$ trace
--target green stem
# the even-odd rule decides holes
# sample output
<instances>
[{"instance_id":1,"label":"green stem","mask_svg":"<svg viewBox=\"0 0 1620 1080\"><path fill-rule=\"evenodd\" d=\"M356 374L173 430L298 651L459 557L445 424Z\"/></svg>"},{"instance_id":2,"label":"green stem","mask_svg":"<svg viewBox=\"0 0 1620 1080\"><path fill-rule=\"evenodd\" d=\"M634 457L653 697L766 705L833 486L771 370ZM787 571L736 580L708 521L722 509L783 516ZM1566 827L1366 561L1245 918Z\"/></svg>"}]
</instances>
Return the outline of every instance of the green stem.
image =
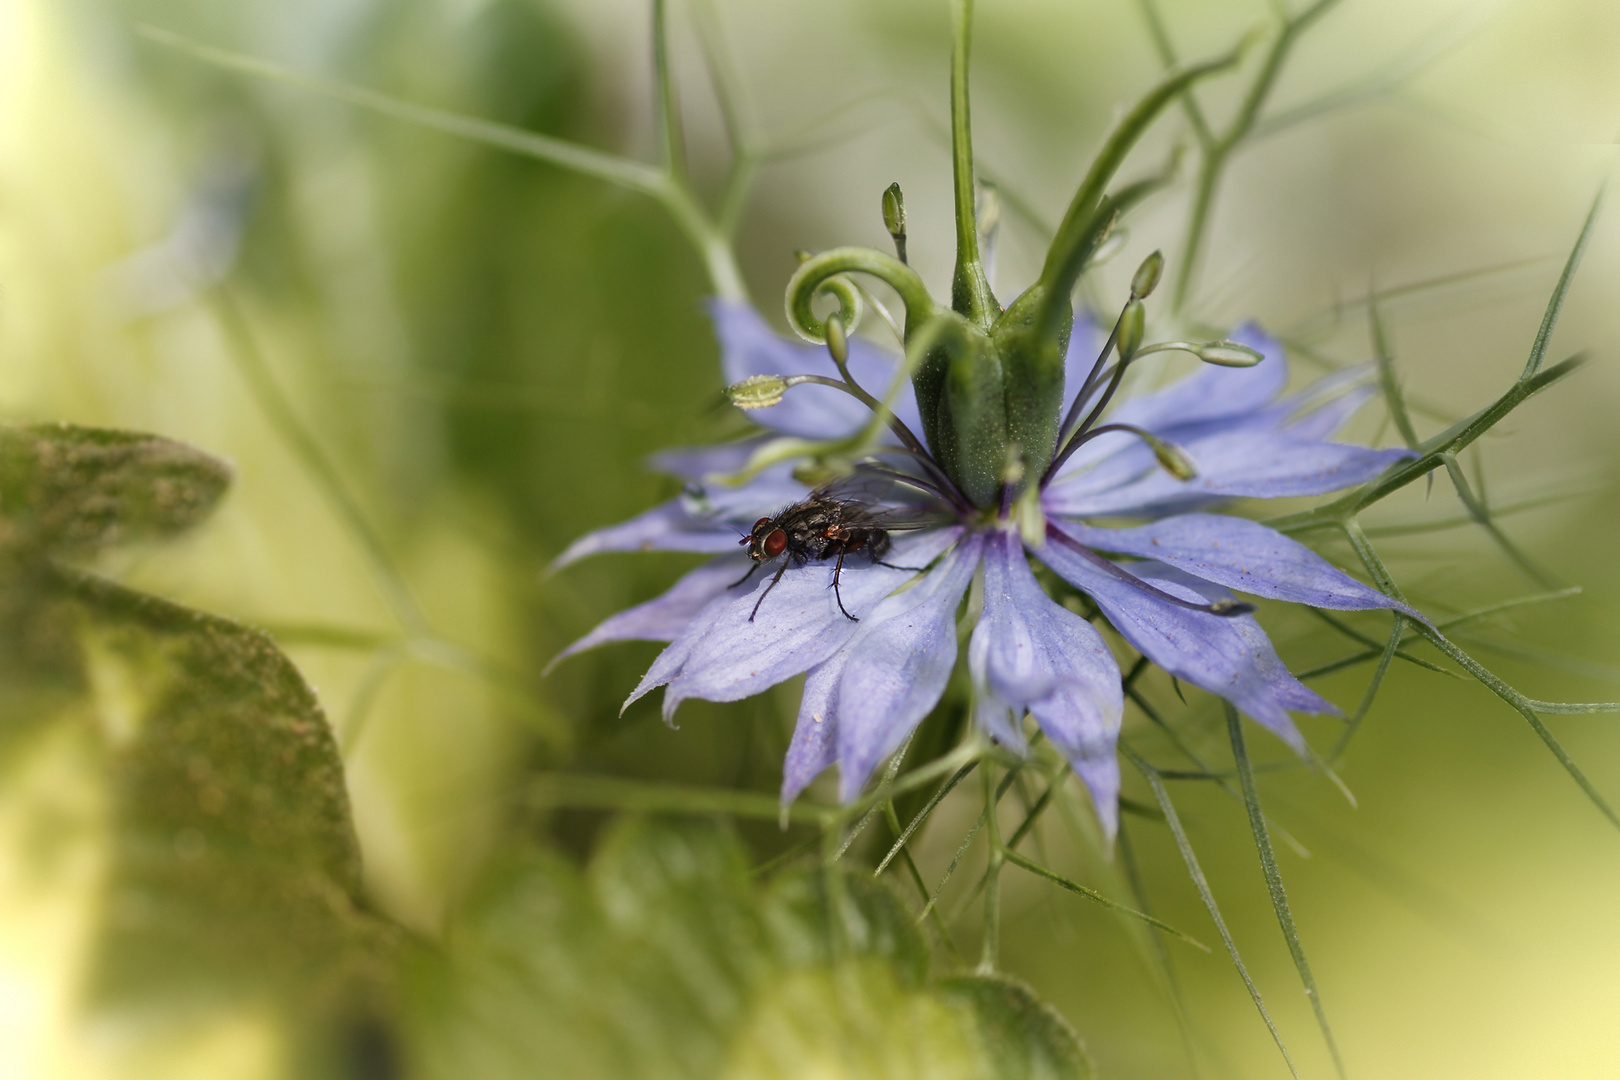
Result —
<instances>
[{"instance_id":1,"label":"green stem","mask_svg":"<svg viewBox=\"0 0 1620 1080\"><path fill-rule=\"evenodd\" d=\"M1127 744L1120 742L1119 750L1143 776L1149 785L1169 827L1191 879L1254 1003L1293 1077L1298 1080L1299 1074L1259 991L1242 959L1235 942L1226 924L1157 769Z\"/></svg>"},{"instance_id":2,"label":"green stem","mask_svg":"<svg viewBox=\"0 0 1620 1080\"><path fill-rule=\"evenodd\" d=\"M1229 737L1252 831L1273 906L1292 958L1314 1011L1336 1069L1341 1078L1347 1074L1320 999L1320 995L1301 943L1268 833L1237 710L1228 701L1225 705Z\"/></svg>"},{"instance_id":3,"label":"green stem","mask_svg":"<svg viewBox=\"0 0 1620 1080\"><path fill-rule=\"evenodd\" d=\"M1050 311L1061 305L1066 311L1069 293L1107 227L1107 220L1115 212L1106 196L1107 187L1133 147L1163 110L1197 81L1237 65L1247 40L1225 55L1168 73L1121 118L1105 141L1074 196L1046 256L1039 283Z\"/></svg>"},{"instance_id":4,"label":"green stem","mask_svg":"<svg viewBox=\"0 0 1620 1080\"><path fill-rule=\"evenodd\" d=\"M665 168L673 178L684 178L686 171L683 136L679 105L669 60L667 0L653 0L653 43L656 90L659 116L661 157Z\"/></svg>"},{"instance_id":5,"label":"green stem","mask_svg":"<svg viewBox=\"0 0 1620 1080\"><path fill-rule=\"evenodd\" d=\"M999 946L1001 903L1000 873L1006 853L1001 840L997 805L1000 793L994 784L993 769L988 765L980 772L985 801L985 820L988 830L988 845L984 907L985 929L980 962L978 966L978 974L994 974L999 961Z\"/></svg>"},{"instance_id":6,"label":"green stem","mask_svg":"<svg viewBox=\"0 0 1620 1080\"><path fill-rule=\"evenodd\" d=\"M784 805L776 797L767 794L571 773L544 773L532 780L525 798L533 806L587 808L699 815L723 814L772 822L787 820L793 823L819 827L836 836L837 810L802 801Z\"/></svg>"},{"instance_id":7,"label":"green stem","mask_svg":"<svg viewBox=\"0 0 1620 1080\"><path fill-rule=\"evenodd\" d=\"M1203 152L1187 233L1172 295L1172 312L1179 313L1184 307L1202 250L1210 214L1223 170L1233 150L1250 134L1290 52L1300 36L1339 0L1317 0L1296 17L1286 18L1255 79L1227 130L1217 138L1209 138L1207 124L1200 129L1200 141ZM1192 102L1189 92L1183 95L1184 102ZM1188 105L1190 116L1197 103Z\"/></svg>"},{"instance_id":8,"label":"green stem","mask_svg":"<svg viewBox=\"0 0 1620 1080\"><path fill-rule=\"evenodd\" d=\"M951 77L951 125L957 256L952 288L952 307L982 331L987 331L1000 309L991 292L980 254L974 182L968 77L973 0L954 0L952 12L953 47Z\"/></svg>"},{"instance_id":9,"label":"green stem","mask_svg":"<svg viewBox=\"0 0 1620 1080\"><path fill-rule=\"evenodd\" d=\"M231 292L223 286L214 291L214 309L231 346L228 353L270 423L310 474L361 547L384 599L398 625L411 637L432 636L433 630L387 546L316 439L274 377L246 317Z\"/></svg>"},{"instance_id":10,"label":"green stem","mask_svg":"<svg viewBox=\"0 0 1620 1080\"><path fill-rule=\"evenodd\" d=\"M175 49L214 66L298 87L360 108L468 140L515 153L650 196L662 205L702 258L716 293L725 299L746 300L748 294L726 236L674 173L645 163L509 125L404 101L359 86L307 76L250 56L207 46L153 26L140 26L138 32L149 41Z\"/></svg>"}]
</instances>

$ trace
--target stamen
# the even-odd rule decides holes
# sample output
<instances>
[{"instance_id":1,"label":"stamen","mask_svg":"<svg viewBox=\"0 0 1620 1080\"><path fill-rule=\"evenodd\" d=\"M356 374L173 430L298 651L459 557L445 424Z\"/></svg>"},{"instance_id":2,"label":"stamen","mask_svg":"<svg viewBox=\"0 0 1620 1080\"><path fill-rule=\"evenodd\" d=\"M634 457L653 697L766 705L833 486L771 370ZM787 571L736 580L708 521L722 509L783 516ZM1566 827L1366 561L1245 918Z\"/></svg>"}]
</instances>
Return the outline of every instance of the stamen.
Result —
<instances>
[{"instance_id":1,"label":"stamen","mask_svg":"<svg viewBox=\"0 0 1620 1080\"><path fill-rule=\"evenodd\" d=\"M834 314L825 321L826 338L825 343L829 353L845 382L856 386L847 366L848 354L848 342L843 320L840 315Z\"/></svg>"},{"instance_id":2,"label":"stamen","mask_svg":"<svg viewBox=\"0 0 1620 1080\"><path fill-rule=\"evenodd\" d=\"M902 264L907 263L906 240L906 219L903 196L898 182L893 182L883 193L881 204L883 221L895 245L897 257Z\"/></svg>"},{"instance_id":3,"label":"stamen","mask_svg":"<svg viewBox=\"0 0 1620 1080\"><path fill-rule=\"evenodd\" d=\"M1193 479L1197 476L1197 468L1186 453L1177 445L1135 425L1120 423L1115 423L1091 429L1075 440L1076 447L1106 433L1129 433L1141 439L1152 449L1159 464L1176 479L1186 481Z\"/></svg>"},{"instance_id":4,"label":"stamen","mask_svg":"<svg viewBox=\"0 0 1620 1080\"><path fill-rule=\"evenodd\" d=\"M725 392L732 405L745 411L775 406L781 401L786 390L791 384L788 379L777 375L756 375L726 387Z\"/></svg>"},{"instance_id":5,"label":"stamen","mask_svg":"<svg viewBox=\"0 0 1620 1080\"><path fill-rule=\"evenodd\" d=\"M1059 431L1058 452L1043 474L1040 485L1046 485L1075 448L1074 436L1094 424L1117 390L1126 368L1139 354L1145 311L1141 301L1155 289L1162 275L1164 260L1161 252L1155 250L1143 262L1133 276L1130 296L1091 370L1078 391ZM1106 381L1108 387L1083 421L1076 422L1092 393ZM1117 343L1120 361L1104 374L1103 364Z\"/></svg>"},{"instance_id":6,"label":"stamen","mask_svg":"<svg viewBox=\"0 0 1620 1080\"><path fill-rule=\"evenodd\" d=\"M1253 612L1256 608L1251 604L1233 599L1224 599L1201 605L1177 597L1150 584L1080 543L1050 524L1047 530L1047 536L1123 582L1150 596L1176 606L1221 617L1233 617Z\"/></svg>"},{"instance_id":7,"label":"stamen","mask_svg":"<svg viewBox=\"0 0 1620 1080\"><path fill-rule=\"evenodd\" d=\"M1141 264L1133 277L1131 287L1131 295L1133 299L1141 300L1150 296L1162 277L1165 261L1161 251L1155 250Z\"/></svg>"},{"instance_id":8,"label":"stamen","mask_svg":"<svg viewBox=\"0 0 1620 1080\"><path fill-rule=\"evenodd\" d=\"M820 376L806 374L783 377L784 389L803 384L812 384L825 386L839 390L859 400L875 414L884 415L888 426L907 448L925 456L927 452L919 438L889 409L853 381L843 381Z\"/></svg>"}]
</instances>

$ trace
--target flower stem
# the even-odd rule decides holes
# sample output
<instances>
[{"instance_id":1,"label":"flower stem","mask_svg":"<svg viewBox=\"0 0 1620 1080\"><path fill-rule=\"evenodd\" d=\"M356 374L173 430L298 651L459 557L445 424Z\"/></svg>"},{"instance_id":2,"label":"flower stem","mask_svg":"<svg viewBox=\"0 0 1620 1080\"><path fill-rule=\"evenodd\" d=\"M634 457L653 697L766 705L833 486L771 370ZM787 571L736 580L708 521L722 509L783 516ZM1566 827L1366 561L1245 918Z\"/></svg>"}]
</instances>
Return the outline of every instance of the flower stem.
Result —
<instances>
[{"instance_id":1,"label":"flower stem","mask_svg":"<svg viewBox=\"0 0 1620 1080\"><path fill-rule=\"evenodd\" d=\"M1000 835L997 805L999 794L994 781L994 769L988 763L981 771L981 784L984 792L988 850L984 906L985 928L980 962L977 969L979 974L994 974L999 962L999 943L1001 904L1000 873L1005 857L1005 852Z\"/></svg>"},{"instance_id":2,"label":"flower stem","mask_svg":"<svg viewBox=\"0 0 1620 1080\"><path fill-rule=\"evenodd\" d=\"M1316 983L1302 946L1270 840L1260 802L1238 712L1230 702L1225 702L1225 711L1234 760L1258 854L1276 916L1337 1072L1342 1079L1347 1074L1325 1012Z\"/></svg>"},{"instance_id":3,"label":"flower stem","mask_svg":"<svg viewBox=\"0 0 1620 1080\"><path fill-rule=\"evenodd\" d=\"M951 128L957 250L957 258L952 287L952 307L980 330L988 330L1000 309L991 292L980 254L974 182L968 78L973 0L954 0L952 11Z\"/></svg>"},{"instance_id":4,"label":"flower stem","mask_svg":"<svg viewBox=\"0 0 1620 1080\"><path fill-rule=\"evenodd\" d=\"M1199 132L1202 155L1188 227L1172 297L1172 314L1181 312L1187 299L1200 257L1215 196L1226 164L1233 151L1250 133L1294 45L1305 30L1328 11L1338 0L1316 0L1297 16L1286 18L1230 125L1219 137L1210 137L1207 124L1203 123L1190 87L1184 88L1182 95L1185 107Z\"/></svg>"},{"instance_id":5,"label":"flower stem","mask_svg":"<svg viewBox=\"0 0 1620 1080\"><path fill-rule=\"evenodd\" d=\"M672 177L684 178L686 170L683 134L678 100L669 61L667 0L653 0L653 46L657 105L659 114L661 156L666 169Z\"/></svg>"}]
</instances>

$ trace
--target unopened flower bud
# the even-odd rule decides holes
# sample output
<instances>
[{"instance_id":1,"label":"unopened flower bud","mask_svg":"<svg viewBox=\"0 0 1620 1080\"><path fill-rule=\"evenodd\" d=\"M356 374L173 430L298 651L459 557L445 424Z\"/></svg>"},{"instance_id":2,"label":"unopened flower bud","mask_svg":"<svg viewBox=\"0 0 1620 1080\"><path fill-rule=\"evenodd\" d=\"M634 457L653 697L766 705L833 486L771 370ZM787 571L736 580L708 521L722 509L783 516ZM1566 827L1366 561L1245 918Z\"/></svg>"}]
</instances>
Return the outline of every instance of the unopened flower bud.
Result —
<instances>
[{"instance_id":1,"label":"unopened flower bud","mask_svg":"<svg viewBox=\"0 0 1620 1080\"><path fill-rule=\"evenodd\" d=\"M1261 353L1249 347L1227 340L1203 344L1195 353L1201 361L1222 367L1243 368L1255 366L1265 358Z\"/></svg>"},{"instance_id":2,"label":"unopened flower bud","mask_svg":"<svg viewBox=\"0 0 1620 1080\"><path fill-rule=\"evenodd\" d=\"M883 222L896 247L897 255L901 262L906 262L906 219L903 196L899 184L895 182L890 184L883 193L881 203Z\"/></svg>"},{"instance_id":3,"label":"unopened flower bud","mask_svg":"<svg viewBox=\"0 0 1620 1080\"><path fill-rule=\"evenodd\" d=\"M778 375L755 375L726 388L726 393L732 405L744 411L774 406L781 401L788 386L787 379Z\"/></svg>"},{"instance_id":4,"label":"unopened flower bud","mask_svg":"<svg viewBox=\"0 0 1620 1080\"><path fill-rule=\"evenodd\" d=\"M1129 362L1141 346L1145 323L1145 310L1140 300L1133 298L1126 306L1120 317L1117 336L1117 349L1122 363Z\"/></svg>"},{"instance_id":5,"label":"unopened flower bud","mask_svg":"<svg viewBox=\"0 0 1620 1080\"><path fill-rule=\"evenodd\" d=\"M829 352L836 364L842 369L847 361L848 353L848 345L846 332L841 316L834 314L825 321L825 342Z\"/></svg>"},{"instance_id":6,"label":"unopened flower bud","mask_svg":"<svg viewBox=\"0 0 1620 1080\"><path fill-rule=\"evenodd\" d=\"M1178 480L1189 481L1198 475L1196 467L1183 450L1174 444L1143 431L1140 435L1148 444L1154 453L1159 465Z\"/></svg>"},{"instance_id":7,"label":"unopened flower bud","mask_svg":"<svg viewBox=\"0 0 1620 1080\"><path fill-rule=\"evenodd\" d=\"M1144 299L1152 293L1161 279L1165 261L1161 251L1155 250L1141 264L1132 279L1131 294L1133 299Z\"/></svg>"}]
</instances>

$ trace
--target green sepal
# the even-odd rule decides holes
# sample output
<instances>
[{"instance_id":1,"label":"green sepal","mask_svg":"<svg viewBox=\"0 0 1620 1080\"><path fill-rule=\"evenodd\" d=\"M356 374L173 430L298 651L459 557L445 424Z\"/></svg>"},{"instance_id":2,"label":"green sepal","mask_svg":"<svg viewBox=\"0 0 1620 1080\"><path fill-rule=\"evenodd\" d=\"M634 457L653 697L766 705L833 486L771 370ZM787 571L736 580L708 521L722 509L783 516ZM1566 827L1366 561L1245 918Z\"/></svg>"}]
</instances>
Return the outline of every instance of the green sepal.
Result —
<instances>
[{"instance_id":1,"label":"green sepal","mask_svg":"<svg viewBox=\"0 0 1620 1080\"><path fill-rule=\"evenodd\" d=\"M1004 397L1008 439L1023 449L1027 465L1026 480L1039 477L1055 451L1065 389L1065 358L1073 324L1072 312L1058 323L1056 334L1043 333L1041 321L1048 296L1038 283L1019 297L996 322L990 336L1002 359L1005 375Z\"/></svg>"},{"instance_id":2,"label":"green sepal","mask_svg":"<svg viewBox=\"0 0 1620 1080\"><path fill-rule=\"evenodd\" d=\"M1006 374L1001 356L990 340L971 332L948 344L941 407L941 442L934 447L947 472L975 506L989 507L999 496L1008 432L1005 398Z\"/></svg>"}]
</instances>

